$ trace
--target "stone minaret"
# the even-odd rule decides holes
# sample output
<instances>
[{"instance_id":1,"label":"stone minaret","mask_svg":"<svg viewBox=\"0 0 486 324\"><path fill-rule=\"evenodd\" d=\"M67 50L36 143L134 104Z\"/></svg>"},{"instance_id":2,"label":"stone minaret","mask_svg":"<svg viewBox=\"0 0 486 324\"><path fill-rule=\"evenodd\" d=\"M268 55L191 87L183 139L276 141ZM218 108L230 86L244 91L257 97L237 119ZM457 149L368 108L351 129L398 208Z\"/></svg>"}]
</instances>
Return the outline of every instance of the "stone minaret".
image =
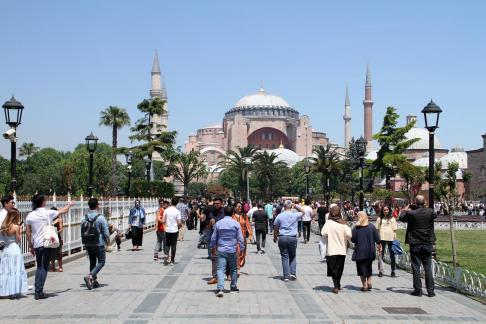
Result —
<instances>
[{"instance_id":1,"label":"stone minaret","mask_svg":"<svg viewBox=\"0 0 486 324\"><path fill-rule=\"evenodd\" d=\"M373 131L372 130L372 106L373 108L371 77L369 64L368 63L367 68L365 88L365 98L363 102L364 108L364 137L367 142L368 140L367 151L372 150Z\"/></svg>"},{"instance_id":2,"label":"stone minaret","mask_svg":"<svg viewBox=\"0 0 486 324\"><path fill-rule=\"evenodd\" d=\"M345 112L343 117L344 121L344 146L347 150L349 147L349 143L351 140L351 114L349 96L348 91L348 87L346 84L345 108Z\"/></svg>"},{"instance_id":3,"label":"stone minaret","mask_svg":"<svg viewBox=\"0 0 486 324\"><path fill-rule=\"evenodd\" d=\"M161 74L158 56L155 50L152 69L151 74L151 81L150 98L159 98L165 101L164 107L166 112L161 115L156 115L152 116L151 122L153 123L152 130L152 134L156 134L168 129L168 118L167 95L165 85L163 78Z\"/></svg>"}]
</instances>

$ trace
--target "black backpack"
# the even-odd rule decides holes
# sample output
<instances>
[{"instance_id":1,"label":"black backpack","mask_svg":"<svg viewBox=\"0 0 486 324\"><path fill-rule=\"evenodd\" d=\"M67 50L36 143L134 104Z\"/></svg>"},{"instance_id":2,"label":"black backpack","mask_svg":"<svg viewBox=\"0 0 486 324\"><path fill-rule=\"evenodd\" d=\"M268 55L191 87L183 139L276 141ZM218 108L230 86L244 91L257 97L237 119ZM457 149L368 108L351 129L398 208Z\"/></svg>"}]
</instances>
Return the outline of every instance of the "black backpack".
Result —
<instances>
[{"instance_id":1,"label":"black backpack","mask_svg":"<svg viewBox=\"0 0 486 324\"><path fill-rule=\"evenodd\" d=\"M99 214L94 217L94 219L90 220L86 214L85 218L81 224L81 234L82 244L88 246L94 246L98 245L99 242L100 232L97 227L95 223L100 214Z\"/></svg>"}]
</instances>

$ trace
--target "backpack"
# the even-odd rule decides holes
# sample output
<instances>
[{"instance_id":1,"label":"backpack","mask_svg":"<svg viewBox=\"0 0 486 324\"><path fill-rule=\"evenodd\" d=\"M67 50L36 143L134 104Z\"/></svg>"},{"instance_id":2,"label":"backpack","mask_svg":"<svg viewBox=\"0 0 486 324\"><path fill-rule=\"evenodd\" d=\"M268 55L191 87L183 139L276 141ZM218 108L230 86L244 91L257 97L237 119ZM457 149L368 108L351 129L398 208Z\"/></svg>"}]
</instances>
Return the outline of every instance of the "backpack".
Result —
<instances>
[{"instance_id":1,"label":"backpack","mask_svg":"<svg viewBox=\"0 0 486 324\"><path fill-rule=\"evenodd\" d=\"M98 245L99 242L100 232L97 227L95 223L100 214L99 214L94 217L94 219L90 220L86 214L85 218L81 224L81 234L82 244L88 246L94 246Z\"/></svg>"}]
</instances>

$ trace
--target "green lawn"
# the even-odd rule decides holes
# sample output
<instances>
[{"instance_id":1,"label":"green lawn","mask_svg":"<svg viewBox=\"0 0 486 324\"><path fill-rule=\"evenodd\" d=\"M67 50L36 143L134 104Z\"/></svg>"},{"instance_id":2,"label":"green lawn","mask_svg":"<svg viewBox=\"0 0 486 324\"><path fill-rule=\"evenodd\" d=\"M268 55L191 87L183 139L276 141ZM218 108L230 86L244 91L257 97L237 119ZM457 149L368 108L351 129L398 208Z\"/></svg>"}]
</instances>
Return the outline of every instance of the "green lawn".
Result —
<instances>
[{"instance_id":1,"label":"green lawn","mask_svg":"<svg viewBox=\"0 0 486 324\"><path fill-rule=\"evenodd\" d=\"M455 234L457 254L457 258L459 266L466 269L481 273L486 275L486 231L476 230L456 230ZM451 243L449 230L436 230L437 243L436 247L437 251L437 260L446 263L452 263ZM403 245L405 234L405 230L398 230L398 238ZM407 246L406 250L409 250Z\"/></svg>"}]
</instances>

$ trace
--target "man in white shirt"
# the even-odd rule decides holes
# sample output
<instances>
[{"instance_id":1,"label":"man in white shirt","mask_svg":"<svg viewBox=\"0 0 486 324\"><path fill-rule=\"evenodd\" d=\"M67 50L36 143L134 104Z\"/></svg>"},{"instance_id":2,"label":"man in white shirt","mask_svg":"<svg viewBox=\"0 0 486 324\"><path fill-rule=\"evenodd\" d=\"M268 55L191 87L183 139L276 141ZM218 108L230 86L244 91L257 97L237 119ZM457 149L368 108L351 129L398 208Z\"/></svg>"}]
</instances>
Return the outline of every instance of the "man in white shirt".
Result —
<instances>
[{"instance_id":1,"label":"man in white shirt","mask_svg":"<svg viewBox=\"0 0 486 324\"><path fill-rule=\"evenodd\" d=\"M167 264L174 265L179 229L181 225L181 214L179 210L175 207L178 203L179 199L175 197L171 201L171 206L165 209L163 218L163 222L165 226L165 240L164 251L165 257L164 264L167 265ZM169 261L169 249L171 251L170 264Z\"/></svg>"},{"instance_id":2,"label":"man in white shirt","mask_svg":"<svg viewBox=\"0 0 486 324\"><path fill-rule=\"evenodd\" d=\"M8 210L12 209L15 207L15 203L14 198L12 195L4 195L1 199L2 209L0 212L0 227L6 217Z\"/></svg>"},{"instance_id":3,"label":"man in white shirt","mask_svg":"<svg viewBox=\"0 0 486 324\"><path fill-rule=\"evenodd\" d=\"M305 204L302 208L303 213L304 213L302 217L303 233L304 239L304 244L306 244L309 242L310 236L311 221L313 221L315 216L315 212L311 206L310 207L311 203L310 199L306 199Z\"/></svg>"},{"instance_id":4,"label":"man in white shirt","mask_svg":"<svg viewBox=\"0 0 486 324\"><path fill-rule=\"evenodd\" d=\"M67 213L73 202L69 202L66 206L57 210L49 210L45 208L47 202L44 195L40 194L35 194L32 200L34 210L27 215L26 220L26 233L27 239L31 253L36 256L36 261L37 267L35 277L35 300L44 299L48 297L43 291L44 285L47 275L51 254L51 249L43 247L44 227L50 223L60 215Z\"/></svg>"}]
</instances>

